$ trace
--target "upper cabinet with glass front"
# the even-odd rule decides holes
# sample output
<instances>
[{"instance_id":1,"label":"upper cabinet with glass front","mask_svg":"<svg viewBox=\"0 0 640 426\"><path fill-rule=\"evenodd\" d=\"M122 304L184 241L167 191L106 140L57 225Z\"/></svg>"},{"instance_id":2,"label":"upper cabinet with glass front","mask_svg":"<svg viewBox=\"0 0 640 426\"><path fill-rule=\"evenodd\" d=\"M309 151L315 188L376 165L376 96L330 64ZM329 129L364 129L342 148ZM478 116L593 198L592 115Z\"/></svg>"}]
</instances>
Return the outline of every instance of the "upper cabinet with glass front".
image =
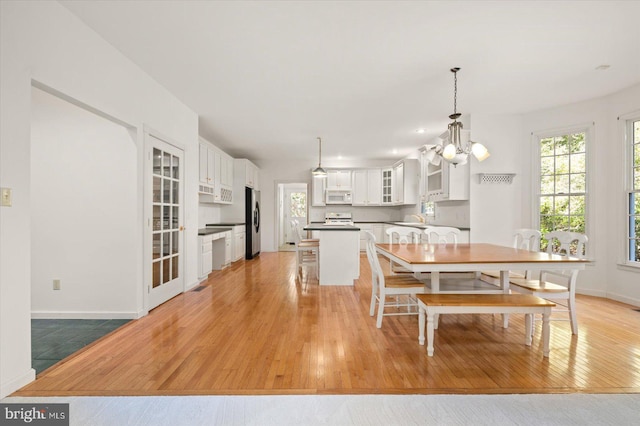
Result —
<instances>
[{"instance_id":1,"label":"upper cabinet with glass front","mask_svg":"<svg viewBox=\"0 0 640 426\"><path fill-rule=\"evenodd\" d=\"M428 163L426 167L426 187L428 199L432 201L457 201L469 199L470 174L469 167L469 163L463 165L459 164L455 166L441 159L438 165Z\"/></svg>"}]
</instances>

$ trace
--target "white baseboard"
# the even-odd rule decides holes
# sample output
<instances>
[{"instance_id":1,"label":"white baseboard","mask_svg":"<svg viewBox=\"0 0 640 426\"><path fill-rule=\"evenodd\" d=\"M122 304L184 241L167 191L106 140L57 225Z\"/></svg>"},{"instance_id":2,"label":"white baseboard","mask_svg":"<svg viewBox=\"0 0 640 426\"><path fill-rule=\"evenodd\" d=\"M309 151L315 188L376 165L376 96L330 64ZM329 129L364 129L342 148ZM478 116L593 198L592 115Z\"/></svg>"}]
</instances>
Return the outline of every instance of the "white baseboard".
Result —
<instances>
[{"instance_id":1,"label":"white baseboard","mask_svg":"<svg viewBox=\"0 0 640 426\"><path fill-rule=\"evenodd\" d=\"M4 398L14 392L31 382L35 380L36 376L36 372L34 368L30 368L27 372L0 385L0 399Z\"/></svg>"},{"instance_id":2,"label":"white baseboard","mask_svg":"<svg viewBox=\"0 0 640 426\"><path fill-rule=\"evenodd\" d=\"M207 277L203 277L202 279L199 279L192 283L187 285L185 288L185 292L188 291L197 286L208 279L208 275Z\"/></svg>"},{"instance_id":3,"label":"white baseboard","mask_svg":"<svg viewBox=\"0 0 640 426\"><path fill-rule=\"evenodd\" d=\"M31 311L31 319L137 319L141 317L140 312L90 312L68 311Z\"/></svg>"},{"instance_id":4,"label":"white baseboard","mask_svg":"<svg viewBox=\"0 0 640 426\"><path fill-rule=\"evenodd\" d=\"M607 292L603 290L599 290L589 289L579 288L581 289L576 289L576 293L579 294L604 298L607 298Z\"/></svg>"},{"instance_id":5,"label":"white baseboard","mask_svg":"<svg viewBox=\"0 0 640 426\"><path fill-rule=\"evenodd\" d=\"M638 307L640 307L640 300L635 298L633 298L618 294L614 293L607 293L607 298L620 302L632 305Z\"/></svg>"}]
</instances>

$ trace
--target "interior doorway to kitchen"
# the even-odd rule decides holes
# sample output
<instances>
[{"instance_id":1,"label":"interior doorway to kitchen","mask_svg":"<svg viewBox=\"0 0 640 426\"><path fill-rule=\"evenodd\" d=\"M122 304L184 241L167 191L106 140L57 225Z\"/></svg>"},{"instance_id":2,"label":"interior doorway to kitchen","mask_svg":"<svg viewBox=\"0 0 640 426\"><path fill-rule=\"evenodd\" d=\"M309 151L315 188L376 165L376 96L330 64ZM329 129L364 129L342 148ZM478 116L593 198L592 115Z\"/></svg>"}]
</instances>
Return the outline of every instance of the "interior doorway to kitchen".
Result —
<instances>
[{"instance_id":1,"label":"interior doorway to kitchen","mask_svg":"<svg viewBox=\"0 0 640 426\"><path fill-rule=\"evenodd\" d=\"M296 219L301 226L305 226L308 222L307 218L308 216L308 188L307 183L280 183L277 190L278 196L278 245L279 251L295 251L293 230L291 226L291 221Z\"/></svg>"}]
</instances>

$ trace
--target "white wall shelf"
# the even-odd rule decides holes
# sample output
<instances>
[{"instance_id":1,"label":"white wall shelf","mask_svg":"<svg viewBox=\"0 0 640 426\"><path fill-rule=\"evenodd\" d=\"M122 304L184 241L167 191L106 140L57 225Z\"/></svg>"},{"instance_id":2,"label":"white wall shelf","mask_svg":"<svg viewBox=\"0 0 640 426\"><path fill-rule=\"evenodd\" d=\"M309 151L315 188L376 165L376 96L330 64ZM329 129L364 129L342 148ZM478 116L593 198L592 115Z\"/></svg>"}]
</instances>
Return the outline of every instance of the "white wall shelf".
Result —
<instances>
[{"instance_id":1,"label":"white wall shelf","mask_svg":"<svg viewBox=\"0 0 640 426\"><path fill-rule=\"evenodd\" d=\"M514 173L479 173L479 184L511 184L516 174Z\"/></svg>"}]
</instances>

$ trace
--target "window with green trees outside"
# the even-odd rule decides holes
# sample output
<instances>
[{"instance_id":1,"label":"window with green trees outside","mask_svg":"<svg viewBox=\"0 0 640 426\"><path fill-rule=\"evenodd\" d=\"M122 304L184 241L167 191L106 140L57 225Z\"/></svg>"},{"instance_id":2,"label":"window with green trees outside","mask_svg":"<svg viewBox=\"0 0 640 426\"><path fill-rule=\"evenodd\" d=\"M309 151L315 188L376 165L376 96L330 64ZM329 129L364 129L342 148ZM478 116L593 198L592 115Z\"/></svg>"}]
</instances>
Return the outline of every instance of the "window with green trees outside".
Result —
<instances>
[{"instance_id":1,"label":"window with green trees outside","mask_svg":"<svg viewBox=\"0 0 640 426\"><path fill-rule=\"evenodd\" d=\"M539 139L540 161L540 177L539 214L540 230L543 236L547 233L555 230L559 230L585 233L586 227L587 170L586 165L586 132L578 132ZM541 249L546 250L547 241L543 238L541 242Z\"/></svg>"}]
</instances>

